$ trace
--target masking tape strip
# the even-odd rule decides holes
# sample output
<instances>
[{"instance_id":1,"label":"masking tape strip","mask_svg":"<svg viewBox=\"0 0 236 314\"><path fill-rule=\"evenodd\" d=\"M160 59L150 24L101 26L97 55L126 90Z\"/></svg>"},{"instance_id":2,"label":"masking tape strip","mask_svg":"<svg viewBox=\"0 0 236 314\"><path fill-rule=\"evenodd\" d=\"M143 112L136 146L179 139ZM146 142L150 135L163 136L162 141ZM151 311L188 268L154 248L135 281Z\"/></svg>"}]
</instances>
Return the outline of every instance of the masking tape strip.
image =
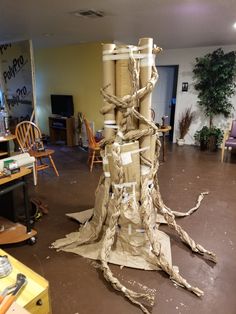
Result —
<instances>
[{"instance_id":1,"label":"masking tape strip","mask_svg":"<svg viewBox=\"0 0 236 314\"><path fill-rule=\"evenodd\" d=\"M108 160L107 156L104 156L103 159L103 164L106 165L108 164Z\"/></svg>"},{"instance_id":2,"label":"masking tape strip","mask_svg":"<svg viewBox=\"0 0 236 314\"><path fill-rule=\"evenodd\" d=\"M104 127L107 128L117 129L120 127L118 125L114 125L104 124Z\"/></svg>"},{"instance_id":3,"label":"masking tape strip","mask_svg":"<svg viewBox=\"0 0 236 314\"><path fill-rule=\"evenodd\" d=\"M151 169L150 167L145 165L141 165L141 175L146 175L150 173Z\"/></svg>"},{"instance_id":4,"label":"masking tape strip","mask_svg":"<svg viewBox=\"0 0 236 314\"><path fill-rule=\"evenodd\" d=\"M104 55L103 57L103 61L112 60L123 60L130 59L130 54L119 54L115 55ZM149 60L150 59L151 59L153 63L154 61L155 55L153 54L143 54L139 53L141 54L132 54L132 57L135 59L144 59L144 58Z\"/></svg>"},{"instance_id":5,"label":"masking tape strip","mask_svg":"<svg viewBox=\"0 0 236 314\"><path fill-rule=\"evenodd\" d=\"M141 233L145 233L145 230L143 229L136 229L136 232Z\"/></svg>"},{"instance_id":6,"label":"masking tape strip","mask_svg":"<svg viewBox=\"0 0 236 314\"><path fill-rule=\"evenodd\" d=\"M111 177L110 172L104 172L104 176L106 177L110 177L110 175Z\"/></svg>"},{"instance_id":7,"label":"masking tape strip","mask_svg":"<svg viewBox=\"0 0 236 314\"><path fill-rule=\"evenodd\" d=\"M104 120L104 124L109 125L116 124L116 121L114 120Z\"/></svg>"},{"instance_id":8,"label":"masking tape strip","mask_svg":"<svg viewBox=\"0 0 236 314\"><path fill-rule=\"evenodd\" d=\"M132 233L132 225L130 224L128 224L128 234L131 235Z\"/></svg>"},{"instance_id":9,"label":"masking tape strip","mask_svg":"<svg viewBox=\"0 0 236 314\"><path fill-rule=\"evenodd\" d=\"M127 165L132 163L132 159L131 152L123 152L120 154L122 165Z\"/></svg>"},{"instance_id":10,"label":"masking tape strip","mask_svg":"<svg viewBox=\"0 0 236 314\"><path fill-rule=\"evenodd\" d=\"M153 55L148 55L148 56L142 59L140 63L140 67L151 66L155 65L155 56Z\"/></svg>"},{"instance_id":11,"label":"masking tape strip","mask_svg":"<svg viewBox=\"0 0 236 314\"><path fill-rule=\"evenodd\" d=\"M137 153L148 150L150 147L151 146L146 146L148 147L144 147L136 150L130 151L131 154Z\"/></svg>"},{"instance_id":12,"label":"masking tape strip","mask_svg":"<svg viewBox=\"0 0 236 314\"><path fill-rule=\"evenodd\" d=\"M103 50L103 54L111 54L116 50L116 46L117 45L113 44L115 46L111 46L111 48L109 49Z\"/></svg>"},{"instance_id":13,"label":"masking tape strip","mask_svg":"<svg viewBox=\"0 0 236 314\"><path fill-rule=\"evenodd\" d=\"M103 55L105 55L113 53L123 53L133 51L139 51L143 50L150 47L148 46L150 45L144 45L139 47L137 46L128 45L125 47L120 47L119 49L119 47L115 49L105 50L103 51ZM155 49L155 46L154 47Z\"/></svg>"},{"instance_id":14,"label":"masking tape strip","mask_svg":"<svg viewBox=\"0 0 236 314\"><path fill-rule=\"evenodd\" d=\"M123 139L124 137L123 133L119 130L117 133L117 137L118 136Z\"/></svg>"},{"instance_id":15,"label":"masking tape strip","mask_svg":"<svg viewBox=\"0 0 236 314\"><path fill-rule=\"evenodd\" d=\"M132 163L133 162L132 159L132 154L138 153L142 151L148 150L150 148L148 147L143 147L145 148L141 148L136 150L131 151L123 152L120 154L121 156L122 165L127 165Z\"/></svg>"},{"instance_id":16,"label":"masking tape strip","mask_svg":"<svg viewBox=\"0 0 236 314\"><path fill-rule=\"evenodd\" d=\"M132 163L132 159L131 154L133 154L141 152L149 149L149 145L148 147L141 148L136 150L131 151L123 152L119 155L121 155L122 165L127 165L131 163ZM105 156L110 157L113 155L110 153L109 153ZM119 132L120 131L118 131L117 136ZM120 135L119 136L122 138Z\"/></svg>"},{"instance_id":17,"label":"masking tape strip","mask_svg":"<svg viewBox=\"0 0 236 314\"><path fill-rule=\"evenodd\" d=\"M126 182L124 183L118 184L114 184L112 185L116 188L131 187L136 185L138 183L134 182Z\"/></svg>"},{"instance_id":18,"label":"masking tape strip","mask_svg":"<svg viewBox=\"0 0 236 314\"><path fill-rule=\"evenodd\" d=\"M150 147L151 146L146 146L148 147L145 147L138 149L125 152L120 153L122 154L128 153L132 154L137 153L148 150ZM117 145L122 146L127 145L127 144L129 145L134 143L126 143L122 145L119 145L117 142ZM112 156L111 152L110 155L108 152L107 156ZM118 131L117 134L118 136L118 133L121 131Z\"/></svg>"}]
</instances>

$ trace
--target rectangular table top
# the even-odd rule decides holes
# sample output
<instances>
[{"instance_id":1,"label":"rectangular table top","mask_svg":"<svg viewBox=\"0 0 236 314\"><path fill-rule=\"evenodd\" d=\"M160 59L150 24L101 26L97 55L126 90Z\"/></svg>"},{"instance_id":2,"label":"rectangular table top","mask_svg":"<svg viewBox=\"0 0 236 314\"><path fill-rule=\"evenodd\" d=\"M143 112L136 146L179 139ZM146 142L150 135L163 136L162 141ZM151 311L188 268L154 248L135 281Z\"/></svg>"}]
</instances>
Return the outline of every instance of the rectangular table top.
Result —
<instances>
[{"instance_id":1,"label":"rectangular table top","mask_svg":"<svg viewBox=\"0 0 236 314\"><path fill-rule=\"evenodd\" d=\"M8 141L13 140L16 138L16 135L12 134L10 134L6 136L0 136L0 142L4 142Z\"/></svg>"},{"instance_id":2,"label":"rectangular table top","mask_svg":"<svg viewBox=\"0 0 236 314\"><path fill-rule=\"evenodd\" d=\"M31 169L25 167L21 167L20 170L20 172L16 173L6 177L0 178L0 185L2 185L11 181L18 179L27 175L31 173Z\"/></svg>"}]
</instances>

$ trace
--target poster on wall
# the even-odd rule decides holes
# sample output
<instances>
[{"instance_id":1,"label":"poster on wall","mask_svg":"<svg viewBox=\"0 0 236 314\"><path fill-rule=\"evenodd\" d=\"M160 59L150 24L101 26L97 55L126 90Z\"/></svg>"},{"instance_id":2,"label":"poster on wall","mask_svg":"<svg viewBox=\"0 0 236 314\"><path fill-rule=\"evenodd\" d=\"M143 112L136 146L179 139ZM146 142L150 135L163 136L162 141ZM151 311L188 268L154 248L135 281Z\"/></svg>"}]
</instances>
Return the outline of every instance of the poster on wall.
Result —
<instances>
[{"instance_id":1,"label":"poster on wall","mask_svg":"<svg viewBox=\"0 0 236 314\"><path fill-rule=\"evenodd\" d=\"M1 75L0 88L1 92L0 96L1 105L7 109L9 117L9 123L15 125L21 121L32 119L35 105L34 88L34 69L32 47L32 42L28 40L24 41L1 45L0 48L0 65Z\"/></svg>"}]
</instances>

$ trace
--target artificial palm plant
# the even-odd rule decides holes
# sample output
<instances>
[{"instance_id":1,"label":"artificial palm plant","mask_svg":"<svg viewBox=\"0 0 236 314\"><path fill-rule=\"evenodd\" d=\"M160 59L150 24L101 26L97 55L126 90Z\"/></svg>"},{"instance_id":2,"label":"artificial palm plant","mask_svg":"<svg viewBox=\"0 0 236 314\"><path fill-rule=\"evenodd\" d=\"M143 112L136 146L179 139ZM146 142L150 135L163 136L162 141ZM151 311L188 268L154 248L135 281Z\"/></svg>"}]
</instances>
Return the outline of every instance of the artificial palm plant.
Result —
<instances>
[{"instance_id":1,"label":"artificial palm plant","mask_svg":"<svg viewBox=\"0 0 236 314\"><path fill-rule=\"evenodd\" d=\"M217 115L222 114L225 118L229 117L233 106L230 99L234 94L236 85L235 83L236 65L236 52L234 51L224 53L223 49L220 48L200 58L196 58L196 62L193 70L195 81L194 87L198 92L198 103L207 117L209 118L209 132L210 136L216 136L215 143L218 144L222 134L221 130L215 127L213 123L213 118Z\"/></svg>"}]
</instances>

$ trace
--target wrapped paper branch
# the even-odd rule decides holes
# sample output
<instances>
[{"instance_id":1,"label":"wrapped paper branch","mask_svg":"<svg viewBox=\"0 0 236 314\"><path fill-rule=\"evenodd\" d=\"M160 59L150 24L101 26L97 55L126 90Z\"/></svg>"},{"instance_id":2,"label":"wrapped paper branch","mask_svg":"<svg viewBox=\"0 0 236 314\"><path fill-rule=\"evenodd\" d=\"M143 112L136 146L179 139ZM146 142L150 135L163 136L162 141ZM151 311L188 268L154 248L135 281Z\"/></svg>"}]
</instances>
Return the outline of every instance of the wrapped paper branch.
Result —
<instances>
[{"instance_id":1,"label":"wrapped paper branch","mask_svg":"<svg viewBox=\"0 0 236 314\"><path fill-rule=\"evenodd\" d=\"M152 196L153 202L157 209L164 217L168 225L169 226L176 231L182 241L189 246L192 250L194 252L198 253L202 255L207 259L212 261L212 262L216 263L216 254L212 252L207 250L202 246L200 244L196 244L195 242L188 234L183 228L176 223L174 214L172 212L169 208L165 206L161 198L160 194L159 189L158 189L153 192Z\"/></svg>"},{"instance_id":2,"label":"wrapped paper branch","mask_svg":"<svg viewBox=\"0 0 236 314\"><path fill-rule=\"evenodd\" d=\"M195 242L181 226L177 224L175 220L175 216L165 208L161 208L160 212L164 217L170 227L176 231L182 241L188 245L192 250L194 252L198 253L202 255L207 259L215 263L216 263L216 254L212 252L207 250L202 246L200 244L196 244Z\"/></svg>"},{"instance_id":3,"label":"wrapped paper branch","mask_svg":"<svg viewBox=\"0 0 236 314\"><path fill-rule=\"evenodd\" d=\"M172 214L173 214L177 217L184 217L189 216L195 212L200 206L202 199L203 201L204 196L209 194L209 192L202 192L198 197L196 204L193 208L189 209L188 211L184 213L184 212L175 211L171 210Z\"/></svg>"},{"instance_id":4,"label":"wrapped paper branch","mask_svg":"<svg viewBox=\"0 0 236 314\"><path fill-rule=\"evenodd\" d=\"M149 82L146 85L146 86L138 90L137 93L131 95L127 95L123 97L120 99L119 98L115 96L105 92L108 86L105 87L100 90L101 93L104 98L104 100L111 104L112 103L111 107L106 104L106 105L101 108L100 112L103 114L107 113L109 111L114 108L114 103L116 103L117 107L119 102L119 108L123 108L125 109L133 106L133 101L137 99L139 99L152 92L158 78L158 74L156 69L157 68L153 67L153 75Z\"/></svg>"},{"instance_id":5,"label":"wrapped paper branch","mask_svg":"<svg viewBox=\"0 0 236 314\"><path fill-rule=\"evenodd\" d=\"M148 237L151 244L152 250L156 257L158 265L169 275L171 280L172 280L181 286L192 292L198 296L202 296L203 292L199 288L191 286L179 273L175 271L173 267L169 264L165 256L161 251L161 247L158 241L155 236L155 232L152 224L153 220L151 217L153 211L151 210L152 198L150 192L151 188L147 187L150 183L150 178L146 177L142 183L141 204L141 212L145 229Z\"/></svg>"}]
</instances>

